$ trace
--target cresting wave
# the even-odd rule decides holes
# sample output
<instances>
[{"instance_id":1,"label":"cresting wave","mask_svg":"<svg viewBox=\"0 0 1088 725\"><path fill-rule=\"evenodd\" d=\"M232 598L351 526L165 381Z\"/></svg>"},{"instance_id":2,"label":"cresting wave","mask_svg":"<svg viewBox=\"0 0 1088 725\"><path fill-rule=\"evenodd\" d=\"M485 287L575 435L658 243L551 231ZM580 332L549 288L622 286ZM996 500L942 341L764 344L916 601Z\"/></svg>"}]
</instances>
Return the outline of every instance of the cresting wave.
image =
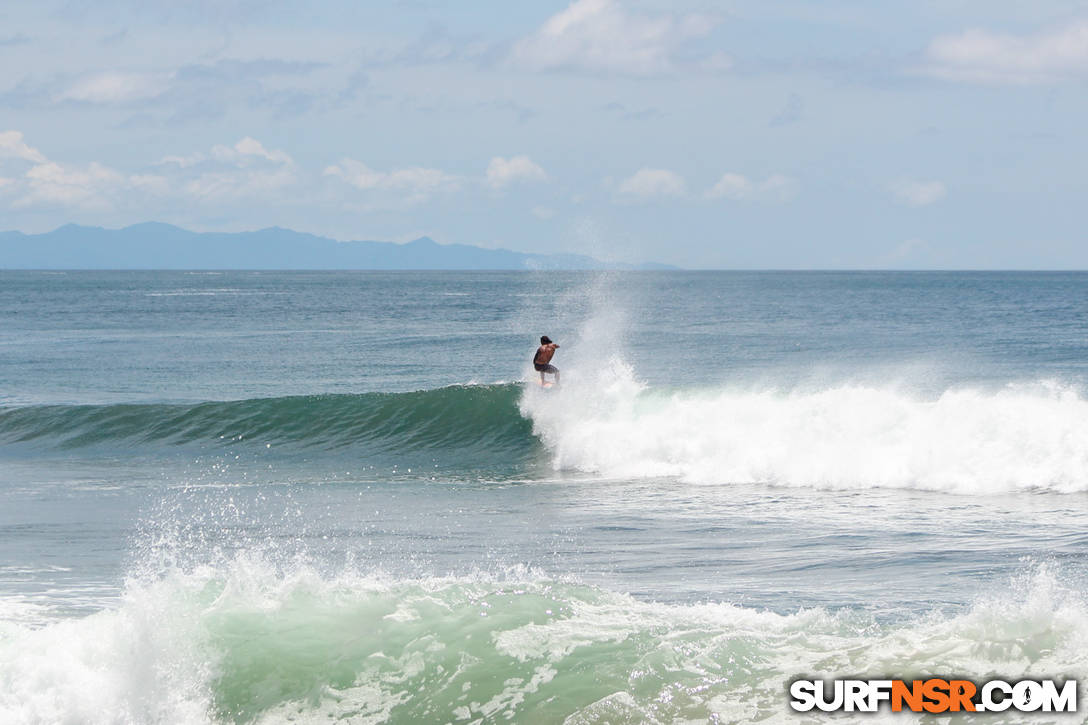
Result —
<instances>
[{"instance_id":1,"label":"cresting wave","mask_svg":"<svg viewBox=\"0 0 1088 725\"><path fill-rule=\"evenodd\" d=\"M1075 492L1088 490L1088 400L1075 390L1055 384L1015 385L995 391L952 389L932 399L895 389L844 384L817 391L750 390L727 388L680 391L647 390L621 362L613 360L606 373L579 381L574 375L558 396L528 390L519 406L552 454L556 469L590 472L612 478L675 477L694 483L758 483L829 488L898 487L978 493L1029 489Z\"/></svg>"},{"instance_id":2,"label":"cresting wave","mask_svg":"<svg viewBox=\"0 0 1088 725\"><path fill-rule=\"evenodd\" d=\"M0 721L7 723L308 723L531 722L536 723L799 722L842 721L838 716L796 715L787 710L787 682L806 673L910 677L944 671L979 679L998 673L1009 678L1074 676L1088 669L1088 607L1078 594L1059 585L1059 578L1040 568L999 597L981 599L965 611L884 622L860 612L813 609L781 614L720 603L673 605L650 603L585 584L542 578L523 570L505 575L403 580L351 572L324 575L304 564L284 569L244 553L233 560L129 581L119 606L81 619L62 620L37 629L0 624ZM986 715L987 725L1017 722L1021 715ZM1076 722L1038 713L1032 722ZM905 712L890 722L921 722Z\"/></svg>"},{"instance_id":3,"label":"cresting wave","mask_svg":"<svg viewBox=\"0 0 1088 725\"><path fill-rule=\"evenodd\" d=\"M179 405L174 404L50 405L0 409L0 443L69 448L102 445L138 446L152 444L270 444L329 449L358 446L382 450L408 451L449 448L484 450L494 453L519 453L534 445L529 424L517 413L518 384L454 386L408 393L370 393L350 395L299 396Z\"/></svg>"},{"instance_id":4,"label":"cresting wave","mask_svg":"<svg viewBox=\"0 0 1088 725\"><path fill-rule=\"evenodd\" d=\"M1030 490L1088 491L1088 401L1076 390L1054 384L1010 386L998 391L953 389L932 399L893 389L845 384L815 391L749 390L730 388L670 391L647 389L621 361L614 360L592 376L567 375L563 387L545 392L531 384L463 385L415 392L291 397L191 404L131 404L0 408L0 444L51 448L171 446L247 446L347 451L351 454L433 452L452 467L479 460L522 465L543 445L556 470L585 472L612 478L672 477L695 483L755 483L832 488L896 487L967 492Z\"/></svg>"}]
</instances>

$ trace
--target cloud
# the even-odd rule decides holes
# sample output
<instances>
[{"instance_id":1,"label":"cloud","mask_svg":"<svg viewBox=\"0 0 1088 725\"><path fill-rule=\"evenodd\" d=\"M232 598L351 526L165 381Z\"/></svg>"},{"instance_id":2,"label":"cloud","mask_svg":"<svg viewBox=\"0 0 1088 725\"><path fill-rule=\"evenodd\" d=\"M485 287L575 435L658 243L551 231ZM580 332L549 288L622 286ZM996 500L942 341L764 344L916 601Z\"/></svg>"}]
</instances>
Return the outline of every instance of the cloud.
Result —
<instances>
[{"instance_id":1,"label":"cloud","mask_svg":"<svg viewBox=\"0 0 1088 725\"><path fill-rule=\"evenodd\" d=\"M43 163L47 160L38 150L27 145L23 140L23 133L12 130L10 131L0 132L0 159L7 158L13 158L38 163Z\"/></svg>"},{"instance_id":2,"label":"cloud","mask_svg":"<svg viewBox=\"0 0 1088 725\"><path fill-rule=\"evenodd\" d=\"M364 68L410 67L437 64L472 64L480 66L489 65L499 58L503 50L501 45L484 40L477 34L461 34L452 32L443 24L431 21L416 38L399 47L370 47L365 51L361 60Z\"/></svg>"},{"instance_id":3,"label":"cloud","mask_svg":"<svg viewBox=\"0 0 1088 725\"><path fill-rule=\"evenodd\" d=\"M362 162L345 157L339 164L328 166L323 172L325 176L336 177L360 190L391 192L402 195L405 201L411 203L421 202L438 193L455 191L460 188L462 179L435 168L411 167L385 172L372 169Z\"/></svg>"},{"instance_id":4,"label":"cloud","mask_svg":"<svg viewBox=\"0 0 1088 725\"><path fill-rule=\"evenodd\" d=\"M184 156L169 156L160 161L158 173L125 173L96 162L85 165L69 165L47 159L41 153L22 142L22 135L17 132L0 133L0 156L11 155L34 163L14 185L20 193L12 204L16 208L44 205L64 206L101 211L125 207L137 207L152 198L194 199L214 203L242 198L281 198L281 192L297 183L298 179L291 156L282 151L268 148L248 135L232 146L218 145L206 153L199 152Z\"/></svg>"},{"instance_id":5,"label":"cloud","mask_svg":"<svg viewBox=\"0 0 1088 725\"><path fill-rule=\"evenodd\" d=\"M217 162L241 168L263 162L290 166L294 163L292 157L284 151L266 149L262 143L251 137L245 136L232 146L214 145L209 153L199 152L183 156L175 155L165 156L160 160L159 165L173 165L185 169L209 162Z\"/></svg>"},{"instance_id":6,"label":"cloud","mask_svg":"<svg viewBox=\"0 0 1088 725\"><path fill-rule=\"evenodd\" d=\"M124 177L119 173L98 163L92 163L82 168L64 166L52 161L34 165L26 174L26 194L14 202L14 207L23 207L38 204L53 204L67 206L100 207L108 204L107 197L118 187L124 185Z\"/></svg>"},{"instance_id":7,"label":"cloud","mask_svg":"<svg viewBox=\"0 0 1088 725\"><path fill-rule=\"evenodd\" d=\"M212 148L212 157L217 160L242 166L248 165L254 159L263 159L278 164L292 165L293 160L286 152L279 150L267 150L259 141L247 136L240 140L232 147L217 145Z\"/></svg>"},{"instance_id":8,"label":"cloud","mask_svg":"<svg viewBox=\"0 0 1088 725\"><path fill-rule=\"evenodd\" d=\"M172 78L172 74L164 73L105 72L85 76L77 80L56 94L56 101L71 101L102 104L113 103L124 103L152 99L166 93Z\"/></svg>"},{"instance_id":9,"label":"cloud","mask_svg":"<svg viewBox=\"0 0 1088 725\"><path fill-rule=\"evenodd\" d=\"M555 210L551 208L542 206L535 206L531 211L533 215L542 220L548 220L554 218L556 214Z\"/></svg>"},{"instance_id":10,"label":"cloud","mask_svg":"<svg viewBox=\"0 0 1088 725\"><path fill-rule=\"evenodd\" d=\"M713 19L699 15L687 15L679 18L669 15L651 17L627 13L616 0L575 0L569 7L548 19L536 32L515 43L509 57L514 63L536 70L579 70L637 75L651 75L669 72L675 68L686 51L685 45L694 38L707 35L717 23ZM708 69L717 70L729 63L723 54L716 54L708 59L700 59Z\"/></svg>"},{"instance_id":11,"label":"cloud","mask_svg":"<svg viewBox=\"0 0 1088 725\"><path fill-rule=\"evenodd\" d=\"M50 161L34 165L16 184L23 192L12 204L13 209L35 206L59 206L93 210L109 210L133 200L126 198L132 191L139 191L160 194L167 190L166 178L154 175L127 175L96 162L85 165L68 165Z\"/></svg>"},{"instance_id":12,"label":"cloud","mask_svg":"<svg viewBox=\"0 0 1088 725\"><path fill-rule=\"evenodd\" d=\"M184 156L172 155L163 157L160 161L158 165L175 165L183 169L192 167L207 160L207 155L200 152Z\"/></svg>"},{"instance_id":13,"label":"cloud","mask_svg":"<svg viewBox=\"0 0 1088 725\"><path fill-rule=\"evenodd\" d=\"M991 32L980 29L970 29L960 34L936 37L930 44L925 53L927 64L920 69L923 73L949 81L1003 84L1002 83L1020 84L1053 82L1063 79L1088 77L1088 20L1081 20L1062 28L1031 35L1017 35Z\"/></svg>"},{"instance_id":14,"label":"cloud","mask_svg":"<svg viewBox=\"0 0 1088 725\"><path fill-rule=\"evenodd\" d=\"M940 181L919 181L903 180L893 184L891 190L899 202L911 206L919 207L933 204L943 199L947 192L945 184Z\"/></svg>"},{"instance_id":15,"label":"cloud","mask_svg":"<svg viewBox=\"0 0 1088 725\"><path fill-rule=\"evenodd\" d=\"M630 199L649 199L657 197L678 197L684 195L686 188L684 178L672 171L661 169L642 168L630 177L620 182L617 191L620 196Z\"/></svg>"},{"instance_id":16,"label":"cloud","mask_svg":"<svg viewBox=\"0 0 1088 725\"><path fill-rule=\"evenodd\" d=\"M152 72L136 72L116 69L98 72L62 74L44 79L29 75L0 95L0 106L11 108L34 108L49 109L61 105L86 104L127 108L147 114L149 122L158 124L163 121L178 122L222 117L232 108L269 109L279 116L295 115L307 112L324 100L327 105L339 102L335 94L313 89L309 76L328 64L277 59L223 59L215 62L181 65L175 69ZM358 83L358 79L351 79L348 84Z\"/></svg>"},{"instance_id":17,"label":"cloud","mask_svg":"<svg viewBox=\"0 0 1088 725\"><path fill-rule=\"evenodd\" d=\"M266 170L209 171L185 182L182 187L186 194L203 200L219 202L242 198L266 197L273 196L296 183L297 178L290 169L278 168Z\"/></svg>"},{"instance_id":18,"label":"cloud","mask_svg":"<svg viewBox=\"0 0 1088 725\"><path fill-rule=\"evenodd\" d=\"M320 94L299 84L314 73L326 67L325 63L292 61L279 59L254 59L250 60L225 59L209 64L193 64L180 67L175 73L170 91L157 100L154 109L169 112L169 120L176 122L223 117L231 107L261 108L270 109L278 116L290 116L304 113L312 109L319 99L327 96L333 102L339 102L334 94Z\"/></svg>"},{"instance_id":19,"label":"cloud","mask_svg":"<svg viewBox=\"0 0 1088 725\"><path fill-rule=\"evenodd\" d=\"M2 183L5 193L15 195L10 207L17 209L38 206L63 206L87 209L110 209L128 191L138 189L151 190L162 187L155 175L127 175L96 162L84 165L64 164L50 160L42 152L26 143L21 131L9 130L0 133L0 159L17 160L24 170L20 176L6 177Z\"/></svg>"},{"instance_id":20,"label":"cloud","mask_svg":"<svg viewBox=\"0 0 1088 725\"><path fill-rule=\"evenodd\" d=\"M232 146L216 145L207 153L199 152L185 156L169 156L162 159L160 166L176 166L179 172L177 179L184 194L204 200L216 202L241 198L280 198L282 191L296 184L298 180L292 157L282 150L269 149L256 139L246 135Z\"/></svg>"},{"instance_id":21,"label":"cloud","mask_svg":"<svg viewBox=\"0 0 1088 725\"><path fill-rule=\"evenodd\" d=\"M495 157L491 159L486 172L486 181L493 189L500 189L519 181L543 181L547 179L547 175L544 170L527 156L522 155L505 159L501 157Z\"/></svg>"},{"instance_id":22,"label":"cloud","mask_svg":"<svg viewBox=\"0 0 1088 725\"><path fill-rule=\"evenodd\" d=\"M492 46L478 38L453 34L443 25L432 22L417 39L395 53L386 63L397 65L423 65L435 63L474 62L485 61L493 52Z\"/></svg>"},{"instance_id":23,"label":"cloud","mask_svg":"<svg viewBox=\"0 0 1088 725\"><path fill-rule=\"evenodd\" d=\"M730 172L723 175L703 196L708 199L727 199L735 201L751 202L758 201L786 201L792 197L796 188L796 184L794 180L787 176L779 174L773 174L761 181L752 180L743 175Z\"/></svg>"}]
</instances>

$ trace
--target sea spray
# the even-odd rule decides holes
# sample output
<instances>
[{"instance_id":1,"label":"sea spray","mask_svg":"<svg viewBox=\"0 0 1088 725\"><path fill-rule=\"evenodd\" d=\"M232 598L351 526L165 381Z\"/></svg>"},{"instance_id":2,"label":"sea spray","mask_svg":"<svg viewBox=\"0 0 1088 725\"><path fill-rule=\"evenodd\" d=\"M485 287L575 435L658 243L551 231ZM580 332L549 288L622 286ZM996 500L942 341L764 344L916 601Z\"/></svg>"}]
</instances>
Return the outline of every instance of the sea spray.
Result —
<instances>
[{"instance_id":1,"label":"sea spray","mask_svg":"<svg viewBox=\"0 0 1088 725\"><path fill-rule=\"evenodd\" d=\"M721 603L661 604L523 569L495 575L402 579L347 570L325 575L302 563L285 567L244 551L220 562L128 581L118 608L36 629L12 628L0 642L0 720L6 723L226 722L443 722L497 719L539 723L672 722L685 719L745 722L788 718L786 687L791 678L816 672L825 677L894 674L905 677L945 671L972 677L1082 677L1088 666L1088 607L1079 592L1046 566L1027 569L1003 591L984 594L973 605L949 614L933 611L904 619L885 619L849 610L808 609L782 614ZM1016 723L1016 716L991 715L986 723ZM1038 722L1075 722L1058 715Z\"/></svg>"},{"instance_id":2,"label":"sea spray","mask_svg":"<svg viewBox=\"0 0 1088 725\"><path fill-rule=\"evenodd\" d=\"M128 581L120 605L83 618L61 620L39 627L10 626L0 629L0 723L22 724L173 723L184 725L209 722L208 713L213 699L212 681L215 658L208 658L207 630L199 615L211 600L203 585L207 575L169 572L158 582Z\"/></svg>"},{"instance_id":3,"label":"sea spray","mask_svg":"<svg viewBox=\"0 0 1088 725\"><path fill-rule=\"evenodd\" d=\"M550 396L528 391L519 406L549 449L555 469L589 472L611 478L675 477L689 482L713 484L754 483L825 488L900 487L978 493L1033 489L1073 492L1088 490L1088 402L1076 390L1056 384L1010 385L1001 390L951 389L932 399L891 388L842 385L816 390L745 389L729 387L669 391L646 389L623 362L610 360L588 379Z\"/></svg>"},{"instance_id":4,"label":"sea spray","mask_svg":"<svg viewBox=\"0 0 1088 725\"><path fill-rule=\"evenodd\" d=\"M822 388L759 388L732 386L663 389L646 386L629 364L603 346L593 356L574 345L560 387L544 392L534 383L450 387L418 392L275 398L193 404L122 404L91 406L32 406L0 408L0 439L9 455L22 450L47 457L82 450L148 455L185 451L214 455L244 453L247 460L305 455L315 449L367 465L400 461L405 469L424 465L445 475L535 476L541 452L555 471L576 471L612 478L674 478L697 483L763 483L824 488L912 488L977 493L1019 490L1088 491L1088 402L1078 389L1051 382L1009 385L999 389L956 387L930 397L892 386L835 384Z\"/></svg>"}]
</instances>

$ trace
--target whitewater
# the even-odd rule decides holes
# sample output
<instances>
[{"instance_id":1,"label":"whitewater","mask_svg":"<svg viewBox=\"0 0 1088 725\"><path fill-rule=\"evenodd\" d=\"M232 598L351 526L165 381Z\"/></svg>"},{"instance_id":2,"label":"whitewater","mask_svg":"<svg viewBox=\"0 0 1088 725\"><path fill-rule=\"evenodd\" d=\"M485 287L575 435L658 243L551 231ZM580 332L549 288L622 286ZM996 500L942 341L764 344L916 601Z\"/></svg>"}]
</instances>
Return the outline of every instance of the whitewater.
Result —
<instances>
[{"instance_id":1,"label":"whitewater","mask_svg":"<svg viewBox=\"0 0 1088 725\"><path fill-rule=\"evenodd\" d=\"M0 273L0 531L0 722L20 723L525 722L529 723L818 722L845 718L788 710L786 688L798 676L1072 678L1088 683L1088 316L1088 274L712 273L222 273ZM528 363L538 335L559 341L563 387L541 390ZM1082 714L954 716L948 722L1082 722ZM869 722L928 721L884 712Z\"/></svg>"},{"instance_id":2,"label":"whitewater","mask_svg":"<svg viewBox=\"0 0 1088 725\"><path fill-rule=\"evenodd\" d=\"M26 406L0 410L0 440L12 446L59 450L116 446L170 448L270 447L332 451L345 448L358 455L440 453L501 461L531 461L534 455L546 457L555 472L584 472L615 479L663 477L704 484L756 483L833 488L899 487L979 493L1021 490L1088 491L1088 403L1077 389L1050 381L1008 385L1001 390L949 389L932 399L890 387L843 385L821 390L739 389L735 388L653 389L640 382L629 364L615 358L580 375L575 368L562 388L549 391L533 384L456 385L427 391L276 398L191 404L123 404L88 406Z\"/></svg>"},{"instance_id":3,"label":"whitewater","mask_svg":"<svg viewBox=\"0 0 1088 725\"><path fill-rule=\"evenodd\" d=\"M841 385L818 391L718 389L659 391L640 387L628 366L615 360L604 377L554 396L530 388L519 409L533 422L533 430L552 451L556 469L592 472L613 478L668 477L705 484L751 483L838 488L902 487L982 494L1024 489L1046 489L1067 492L1085 491L1088 486L1088 403L1078 390L1044 381L1033 385L1011 385L1001 390L949 389L932 400L888 387Z\"/></svg>"}]
</instances>

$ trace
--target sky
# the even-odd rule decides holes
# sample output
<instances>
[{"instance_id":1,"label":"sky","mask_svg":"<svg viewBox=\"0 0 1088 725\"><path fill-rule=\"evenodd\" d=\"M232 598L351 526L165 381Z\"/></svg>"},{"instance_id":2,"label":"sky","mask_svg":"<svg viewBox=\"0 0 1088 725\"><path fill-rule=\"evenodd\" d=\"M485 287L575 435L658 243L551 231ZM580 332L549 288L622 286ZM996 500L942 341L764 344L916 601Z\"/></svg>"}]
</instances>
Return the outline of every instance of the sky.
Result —
<instances>
[{"instance_id":1,"label":"sky","mask_svg":"<svg viewBox=\"0 0 1088 725\"><path fill-rule=\"evenodd\" d=\"M39 0L33 3L0 0L0 229L43 232L71 222L113 228L154 220L200 231L237 231L279 226L345 240L407 241L417 237L528 252L576 252L620 262L658 261L690 268L986 268L1088 269L1084 214L1088 178L1088 2L984 0L659 1L583 0L572 2L284 2L269 0Z\"/></svg>"}]
</instances>

